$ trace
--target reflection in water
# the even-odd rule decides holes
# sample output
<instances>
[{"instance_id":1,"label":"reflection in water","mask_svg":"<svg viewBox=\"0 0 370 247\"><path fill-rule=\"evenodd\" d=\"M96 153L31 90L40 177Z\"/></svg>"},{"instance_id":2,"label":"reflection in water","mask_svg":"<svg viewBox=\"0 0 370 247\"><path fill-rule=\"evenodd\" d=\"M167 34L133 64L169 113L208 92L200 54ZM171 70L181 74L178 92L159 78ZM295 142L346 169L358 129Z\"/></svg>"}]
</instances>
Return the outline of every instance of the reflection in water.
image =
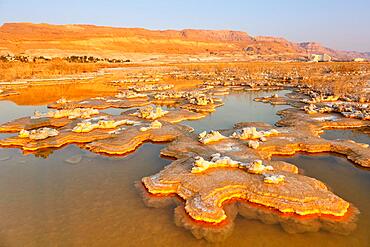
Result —
<instances>
[{"instance_id":1,"label":"reflection in water","mask_svg":"<svg viewBox=\"0 0 370 247\"><path fill-rule=\"evenodd\" d=\"M174 228L172 219L166 219L166 212L153 212L144 206L134 187L134 182L142 177L155 173L162 169L169 161L160 158L158 154L163 145L145 144L137 152L125 157L111 157L95 156L74 146L69 146L61 150L57 150L46 159L42 159L32 156L23 156L17 149L0 149L0 157L8 156L8 160L0 161L0 196L2 200L0 207L0 230L0 246L51 246L56 243L62 243L66 246L119 246L124 239L131 246L138 245L149 246L153 239L148 239L148 232L152 233L151 238L158 238L166 227ZM66 158L76 155L80 154L84 158L77 164L70 164L65 162ZM157 221L164 226L156 226Z\"/></svg>"},{"instance_id":2,"label":"reflection in water","mask_svg":"<svg viewBox=\"0 0 370 247\"><path fill-rule=\"evenodd\" d=\"M254 121L264 122L273 124L281 118L275 114L278 111L286 108L289 106L281 105L272 105L253 101L254 98L259 97L269 96L272 94L277 93L281 96L291 91L283 90L279 91L249 92L248 93L242 92L234 92L229 95L220 97L223 99L224 105L215 109L216 111L202 119L194 121L184 121L183 123L194 128L197 133L207 130L227 129L233 127L234 124L239 122Z\"/></svg>"},{"instance_id":3,"label":"reflection in water","mask_svg":"<svg viewBox=\"0 0 370 247\"><path fill-rule=\"evenodd\" d=\"M304 216L293 214L282 213L264 206L243 201L233 200L224 205L224 208L227 216L226 220L219 224L213 224L197 221L193 219L185 212L184 203L176 196L158 196L148 193L141 183L136 185L142 195L143 200L148 207L160 208L169 206L173 204L177 205L174 211L176 225L191 231L194 236L198 239L205 239L210 242L216 242L225 241L231 235L234 228L234 220L238 213L245 218L249 220L257 220L268 225L277 224L281 226L284 231L291 234L298 233L317 232L321 230L343 235L348 235L354 231L357 227L356 223L359 212L357 208L351 206L344 218L339 217L314 215Z\"/></svg>"},{"instance_id":4,"label":"reflection in water","mask_svg":"<svg viewBox=\"0 0 370 247\"><path fill-rule=\"evenodd\" d=\"M305 174L326 182L338 195L351 202L361 211L357 229L348 236L323 231L300 234L290 234L283 230L282 224L269 224L272 214L250 209L238 210L244 217L236 216L235 222L224 227L206 227L195 224L184 212L183 203L179 198L175 204L172 199L153 209L158 200L152 200L151 204L142 199L134 184L143 177L157 173L171 161L159 157L159 151L165 146L161 144L145 144L132 154L122 157L109 157L97 155L72 145L56 150L45 150L41 153L26 155L17 149L0 149L0 246L100 246L210 246L204 238L212 241L226 239L217 246L369 246L370 212L370 199L367 192L370 187L370 172L356 167L343 158L328 155L318 156L297 155L289 158L280 158L292 162L305 170ZM265 121L273 124L278 118L274 115L275 111L286 106L273 106L252 101L254 97L272 94L268 92L262 94L258 93L237 93L225 97L225 106L218 109L205 120L187 122L198 130L207 129L227 128L239 121ZM31 114L36 110L46 111L46 107L20 107L8 101L0 101L0 123ZM227 209L231 220L234 216L235 208L230 204ZM74 157L81 157L73 162L67 162ZM192 235L199 237L204 236L200 241ZM299 229L294 226L293 230Z\"/></svg>"},{"instance_id":5,"label":"reflection in water","mask_svg":"<svg viewBox=\"0 0 370 247\"><path fill-rule=\"evenodd\" d=\"M295 164L302 170L303 170L305 175L316 178L329 186L335 194L352 203L360 210L360 213L357 230L347 240L352 239L353 246L368 246L370 243L370 239L369 235L370 231L370 199L368 190L370 187L370 170L358 167L342 157L332 155L324 154L310 155L298 154L291 157L275 157L274 160L281 160ZM346 246L351 246L351 242L350 240Z\"/></svg>"},{"instance_id":6,"label":"reflection in water","mask_svg":"<svg viewBox=\"0 0 370 247\"><path fill-rule=\"evenodd\" d=\"M75 100L80 100L88 98L98 96L102 96L111 95L118 90L113 84L109 83L102 83L99 78L98 80L88 81L71 82L64 84L60 83L56 83L45 85L30 85L17 89L18 94L6 98L20 105L45 105L54 102L63 97L68 99Z\"/></svg>"},{"instance_id":7,"label":"reflection in water","mask_svg":"<svg viewBox=\"0 0 370 247\"><path fill-rule=\"evenodd\" d=\"M360 128L356 129L338 130L325 130L324 134L321 135L321 137L330 140L334 140L338 139L345 140L352 140L359 143L363 143L368 144L370 145L370 128Z\"/></svg>"}]
</instances>

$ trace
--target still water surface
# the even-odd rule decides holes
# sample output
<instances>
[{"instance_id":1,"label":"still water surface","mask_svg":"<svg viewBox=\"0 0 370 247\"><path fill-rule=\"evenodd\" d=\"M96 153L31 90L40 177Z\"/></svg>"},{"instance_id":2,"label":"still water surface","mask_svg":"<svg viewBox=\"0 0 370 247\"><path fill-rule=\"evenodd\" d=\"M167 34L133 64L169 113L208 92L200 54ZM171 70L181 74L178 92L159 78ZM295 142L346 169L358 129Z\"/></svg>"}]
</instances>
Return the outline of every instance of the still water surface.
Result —
<instances>
[{"instance_id":1,"label":"still water surface","mask_svg":"<svg viewBox=\"0 0 370 247\"><path fill-rule=\"evenodd\" d=\"M322 138L330 140L334 140L338 139L343 140L352 140L359 143L363 143L368 144L370 145L370 128L361 128L357 129L337 130L325 130L324 134L321 135Z\"/></svg>"},{"instance_id":2,"label":"still water surface","mask_svg":"<svg viewBox=\"0 0 370 247\"><path fill-rule=\"evenodd\" d=\"M215 109L216 111L202 119L194 121L184 121L182 123L193 127L197 133L204 131L232 128L235 123L248 121L259 122L265 122L271 124L276 122L281 118L275 112L288 108L286 105L271 105L266 103L256 102L252 100L255 98L269 96L276 93L281 96L291 91L286 90L282 90L278 91L253 92L233 92L228 95L219 97L223 99L224 105Z\"/></svg>"},{"instance_id":3,"label":"still water surface","mask_svg":"<svg viewBox=\"0 0 370 247\"><path fill-rule=\"evenodd\" d=\"M156 173L172 161L159 157L159 152L165 145L148 143L142 146L135 152L123 157L112 157L96 155L72 145L56 150L50 150L39 155L26 155L17 149L0 149L0 246L171 246L369 246L370 199L369 195L370 183L370 171L356 167L344 158L326 154L317 156L299 155L291 157L277 157L293 163L304 169L305 175L315 177L328 184L331 189L340 196L356 205L361 211L357 230L350 235L346 236L325 232L297 234L287 234L279 225L267 225L255 220L247 220L238 216L233 233L225 242L214 244L195 239L189 231L175 225L173 212L174 206L166 208L149 208L145 206L139 192L133 185L143 177ZM272 94L268 93L238 93L225 96L225 105L204 120L186 122L198 130L228 128L238 121L263 121L274 124L279 118L275 114L276 110L285 108L287 106L274 106L253 101L253 98ZM18 106L8 101L0 101L0 123L19 117L32 114L34 110L46 110L46 106ZM71 157L80 157L81 161L73 165L65 161Z\"/></svg>"}]
</instances>

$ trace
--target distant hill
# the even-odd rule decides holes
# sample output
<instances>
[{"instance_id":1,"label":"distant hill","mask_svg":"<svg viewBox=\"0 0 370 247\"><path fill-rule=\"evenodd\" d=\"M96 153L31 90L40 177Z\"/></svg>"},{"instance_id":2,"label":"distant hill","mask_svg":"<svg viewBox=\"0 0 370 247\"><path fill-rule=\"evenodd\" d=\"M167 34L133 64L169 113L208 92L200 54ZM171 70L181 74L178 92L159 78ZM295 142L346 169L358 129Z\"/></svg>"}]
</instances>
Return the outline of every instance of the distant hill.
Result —
<instances>
[{"instance_id":1,"label":"distant hill","mask_svg":"<svg viewBox=\"0 0 370 247\"><path fill-rule=\"evenodd\" d=\"M130 54L186 54L190 55L205 54L222 55L229 54L238 54L244 56L274 56L287 57L291 58L305 56L311 53L326 53L338 59L348 59L356 57L362 57L369 58L370 54L366 53L338 51L323 47L316 42L294 43L281 38L262 36L253 37L244 32L228 30L196 30L192 29L176 30L149 30L141 28L123 28L89 25L59 25L24 23L5 23L0 28L0 53L55 56L80 55L89 55L107 57L118 57Z\"/></svg>"}]
</instances>

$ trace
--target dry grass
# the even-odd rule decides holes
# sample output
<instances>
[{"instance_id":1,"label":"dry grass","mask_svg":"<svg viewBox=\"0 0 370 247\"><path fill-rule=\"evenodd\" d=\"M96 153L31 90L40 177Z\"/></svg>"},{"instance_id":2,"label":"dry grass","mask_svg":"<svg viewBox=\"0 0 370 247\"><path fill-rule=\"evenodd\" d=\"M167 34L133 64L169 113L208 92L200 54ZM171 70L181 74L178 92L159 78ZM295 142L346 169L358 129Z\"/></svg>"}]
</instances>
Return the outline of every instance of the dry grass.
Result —
<instances>
[{"instance_id":1,"label":"dry grass","mask_svg":"<svg viewBox=\"0 0 370 247\"><path fill-rule=\"evenodd\" d=\"M190 63L175 66L185 71L197 71L208 72L218 74L231 74L239 76L248 76L252 81L257 80L266 80L265 74L270 80L283 81L287 78L291 78L290 83L294 84L309 85L314 89L323 92L331 93L336 95L347 94L361 94L361 89L365 88L370 80L370 62L361 63L355 62L339 62L317 63L291 62L237 62L233 63Z\"/></svg>"},{"instance_id":2,"label":"dry grass","mask_svg":"<svg viewBox=\"0 0 370 247\"><path fill-rule=\"evenodd\" d=\"M116 67L120 64L94 63L70 63L64 60L60 59L53 59L52 61L39 63L35 62L26 63L17 61L11 62L0 62L0 81L12 81L20 79L41 78L48 78L56 76L68 75L79 74L89 72L95 72L101 68L108 67Z\"/></svg>"},{"instance_id":3,"label":"dry grass","mask_svg":"<svg viewBox=\"0 0 370 247\"><path fill-rule=\"evenodd\" d=\"M370 81L370 63L342 62L316 63L292 62L233 62L231 63L194 63L172 64L163 65L162 68L169 67L187 72L201 71L202 72L210 72L216 76L221 75L232 75L237 77L246 78L250 81L266 80L281 81L286 81L292 84L303 84L312 86L312 88L322 92L326 92L336 94L362 94L361 89L367 86L368 81ZM104 67L140 66L145 70L147 65L131 64L84 63L70 63L61 59L53 59L52 61L40 63L4 62L0 62L0 81L13 81L18 79L39 78L48 78L56 76L79 74L87 72L94 72ZM183 78L198 81L203 78Z\"/></svg>"},{"instance_id":4,"label":"dry grass","mask_svg":"<svg viewBox=\"0 0 370 247\"><path fill-rule=\"evenodd\" d=\"M309 73L318 73L322 74L340 72L340 73L353 72L366 69L369 70L370 68L370 63L368 62L361 63L355 62L334 62L318 63L296 62L267 62L241 62L219 63L192 63L176 64L176 66L184 70L194 71L195 70L210 72L217 72L231 69L234 70L247 72L252 73L256 73L269 71L273 71L280 74L288 74L295 71Z\"/></svg>"}]
</instances>

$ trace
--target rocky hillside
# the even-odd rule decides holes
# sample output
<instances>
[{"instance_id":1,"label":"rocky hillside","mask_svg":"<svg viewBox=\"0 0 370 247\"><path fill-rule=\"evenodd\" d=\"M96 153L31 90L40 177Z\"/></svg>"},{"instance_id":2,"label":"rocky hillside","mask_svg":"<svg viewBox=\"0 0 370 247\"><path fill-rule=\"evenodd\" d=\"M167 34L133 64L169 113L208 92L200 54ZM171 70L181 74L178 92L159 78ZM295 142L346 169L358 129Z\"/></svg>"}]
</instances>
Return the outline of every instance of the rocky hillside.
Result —
<instances>
[{"instance_id":1,"label":"rocky hillside","mask_svg":"<svg viewBox=\"0 0 370 247\"><path fill-rule=\"evenodd\" d=\"M190 55L205 54L219 55L228 54L238 54L246 57L251 56L278 56L295 57L304 56L310 53L327 53L338 58L365 57L369 55L351 52L340 52L323 47L316 43L293 43L281 38L260 36L253 37L244 32L227 30L195 30L191 29L179 30L150 30L139 28L122 28L88 25L58 25L23 23L5 23L0 28L0 54L18 54L55 56L78 55L90 55L108 57L118 57L127 54L186 54Z\"/></svg>"}]
</instances>

